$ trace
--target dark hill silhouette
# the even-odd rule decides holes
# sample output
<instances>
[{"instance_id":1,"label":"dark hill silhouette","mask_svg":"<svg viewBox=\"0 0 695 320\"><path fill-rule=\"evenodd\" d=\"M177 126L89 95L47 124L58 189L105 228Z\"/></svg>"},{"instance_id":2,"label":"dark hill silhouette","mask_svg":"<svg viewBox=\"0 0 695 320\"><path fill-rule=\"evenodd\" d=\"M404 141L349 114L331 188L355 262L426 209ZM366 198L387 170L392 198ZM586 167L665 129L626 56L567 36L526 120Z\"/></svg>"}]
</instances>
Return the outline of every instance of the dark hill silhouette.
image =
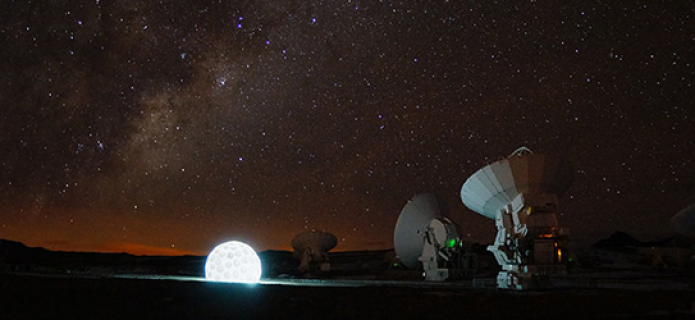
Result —
<instances>
[{"instance_id":1,"label":"dark hill silhouette","mask_svg":"<svg viewBox=\"0 0 695 320\"><path fill-rule=\"evenodd\" d=\"M35 248L29 247L20 242L0 239L0 271L59 273L92 273L96 272L115 273L126 272L168 274L197 275L202 273L205 257L189 256L136 256L125 253L68 252L47 250L43 248Z\"/></svg>"},{"instance_id":2,"label":"dark hill silhouette","mask_svg":"<svg viewBox=\"0 0 695 320\"><path fill-rule=\"evenodd\" d=\"M51 256L51 252L43 248L32 248L28 247L22 243L10 240L0 239L0 263L27 263L45 259Z\"/></svg>"},{"instance_id":3,"label":"dark hill silhouette","mask_svg":"<svg viewBox=\"0 0 695 320\"><path fill-rule=\"evenodd\" d=\"M0 272L55 273L107 275L116 274L139 274L178 275L202 277L204 273L205 256L136 256L125 253L67 252L47 250L43 248L31 248L20 242L0 239ZM348 274L358 272L378 272L389 267L384 255L391 250L372 251L330 252L329 256L335 272ZM292 257L292 252L286 251L267 250L257 253L262 262L264 276L270 277L297 273L298 261Z\"/></svg>"},{"instance_id":4,"label":"dark hill silhouette","mask_svg":"<svg viewBox=\"0 0 695 320\"><path fill-rule=\"evenodd\" d=\"M594 248L613 248L636 247L688 247L692 246L692 240L687 239L678 236L674 236L652 241L641 241L636 239L627 233L621 231L617 231L607 238L600 240L591 246Z\"/></svg>"},{"instance_id":5,"label":"dark hill silhouette","mask_svg":"<svg viewBox=\"0 0 695 320\"><path fill-rule=\"evenodd\" d=\"M617 247L642 247L646 244L636 239L630 235L624 232L618 231L609 236L608 238L602 239L595 243L592 247L602 248Z\"/></svg>"}]
</instances>

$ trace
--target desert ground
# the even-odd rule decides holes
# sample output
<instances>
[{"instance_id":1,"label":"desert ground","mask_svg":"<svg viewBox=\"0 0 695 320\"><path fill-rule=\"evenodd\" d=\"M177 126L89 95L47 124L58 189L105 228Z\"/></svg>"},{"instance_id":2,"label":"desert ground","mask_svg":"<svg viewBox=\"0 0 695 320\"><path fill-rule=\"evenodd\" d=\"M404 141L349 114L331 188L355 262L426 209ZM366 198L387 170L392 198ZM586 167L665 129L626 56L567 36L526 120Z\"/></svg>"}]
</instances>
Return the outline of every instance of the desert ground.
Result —
<instances>
[{"instance_id":1,"label":"desert ground","mask_svg":"<svg viewBox=\"0 0 695 320\"><path fill-rule=\"evenodd\" d=\"M77 319L365 319L429 319L433 318L484 319L630 319L634 318L655 319L695 319L695 293L692 289L642 290L614 289L562 289L522 292L436 287L378 286L344 287L298 286L262 284L250 285L187 281L64 276L24 275L0 275L0 307L3 319L47 319L54 318Z\"/></svg>"}]
</instances>

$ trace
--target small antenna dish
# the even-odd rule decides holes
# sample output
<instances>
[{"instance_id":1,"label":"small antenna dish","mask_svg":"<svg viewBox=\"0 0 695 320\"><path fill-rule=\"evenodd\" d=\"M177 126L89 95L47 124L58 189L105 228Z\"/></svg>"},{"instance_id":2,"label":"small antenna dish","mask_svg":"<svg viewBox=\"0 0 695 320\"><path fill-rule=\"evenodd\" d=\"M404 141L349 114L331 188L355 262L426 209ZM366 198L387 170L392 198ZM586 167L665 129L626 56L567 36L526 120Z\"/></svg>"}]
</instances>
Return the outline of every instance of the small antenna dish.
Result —
<instances>
[{"instance_id":1,"label":"small antenna dish","mask_svg":"<svg viewBox=\"0 0 695 320\"><path fill-rule=\"evenodd\" d=\"M328 260L327 252L334 248L337 244L337 238L331 233L322 231L312 230L312 231L299 234L292 241L292 247L294 248L293 257L300 260L299 270L303 272L316 271L318 269L321 271L329 271L330 269L329 258Z\"/></svg>"},{"instance_id":2,"label":"small antenna dish","mask_svg":"<svg viewBox=\"0 0 695 320\"><path fill-rule=\"evenodd\" d=\"M670 223L671 228L679 234L689 237L695 237L695 204L693 204L680 211L675 215L671 218Z\"/></svg>"}]
</instances>

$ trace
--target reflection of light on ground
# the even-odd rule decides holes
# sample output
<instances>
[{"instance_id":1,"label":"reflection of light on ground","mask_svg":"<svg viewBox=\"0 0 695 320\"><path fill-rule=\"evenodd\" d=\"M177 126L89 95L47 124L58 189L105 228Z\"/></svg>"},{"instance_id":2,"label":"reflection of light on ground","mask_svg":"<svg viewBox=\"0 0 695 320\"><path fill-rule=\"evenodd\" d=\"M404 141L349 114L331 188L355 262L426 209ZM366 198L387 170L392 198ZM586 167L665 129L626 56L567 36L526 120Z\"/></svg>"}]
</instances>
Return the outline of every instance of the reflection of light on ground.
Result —
<instances>
[{"instance_id":1,"label":"reflection of light on ground","mask_svg":"<svg viewBox=\"0 0 695 320\"><path fill-rule=\"evenodd\" d=\"M315 287L393 287L416 288L445 289L473 289L472 281L440 282L433 282L406 280L360 280L332 279L328 280L320 279L262 279L257 285L269 285ZM569 276L554 278L555 288L567 290L580 289L613 289L633 291L666 290L689 290L689 283L674 279L669 280L663 279L656 279L630 280L615 278L595 278L583 285L577 282L577 278ZM114 278L183 281L203 282L235 285L239 284L210 281L202 277L153 275L115 275Z\"/></svg>"},{"instance_id":2,"label":"reflection of light on ground","mask_svg":"<svg viewBox=\"0 0 695 320\"><path fill-rule=\"evenodd\" d=\"M339 280L332 279L328 280L322 279L262 279L257 284L264 285L299 286L306 287L354 287L377 286L405 287L428 288L471 288L471 281L459 282L445 282L439 283L435 282L392 280L347 280L343 279ZM233 283L220 282L208 280L203 277L181 276L155 275L115 275L114 278L156 280L184 281L229 284Z\"/></svg>"}]
</instances>

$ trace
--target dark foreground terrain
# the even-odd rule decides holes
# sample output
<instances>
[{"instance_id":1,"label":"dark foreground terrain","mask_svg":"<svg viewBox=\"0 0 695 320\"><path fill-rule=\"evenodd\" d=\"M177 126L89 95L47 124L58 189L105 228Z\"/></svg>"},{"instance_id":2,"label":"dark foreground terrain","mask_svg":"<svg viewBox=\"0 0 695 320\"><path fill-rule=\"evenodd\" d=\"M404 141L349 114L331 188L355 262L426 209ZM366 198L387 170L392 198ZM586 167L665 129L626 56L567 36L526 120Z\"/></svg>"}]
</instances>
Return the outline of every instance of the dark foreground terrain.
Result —
<instances>
[{"instance_id":1,"label":"dark foreground terrain","mask_svg":"<svg viewBox=\"0 0 695 320\"><path fill-rule=\"evenodd\" d=\"M335 287L309 287L260 284L256 286L189 281L63 277L0 274L0 307L2 319L70 318L75 319L325 319L591 319L601 318L624 319L642 318L651 319L694 319L695 292L688 290L655 290L647 291L596 289L566 289L550 291L525 292L477 291L469 289L415 288L383 286L369 286L353 288Z\"/></svg>"}]
</instances>

